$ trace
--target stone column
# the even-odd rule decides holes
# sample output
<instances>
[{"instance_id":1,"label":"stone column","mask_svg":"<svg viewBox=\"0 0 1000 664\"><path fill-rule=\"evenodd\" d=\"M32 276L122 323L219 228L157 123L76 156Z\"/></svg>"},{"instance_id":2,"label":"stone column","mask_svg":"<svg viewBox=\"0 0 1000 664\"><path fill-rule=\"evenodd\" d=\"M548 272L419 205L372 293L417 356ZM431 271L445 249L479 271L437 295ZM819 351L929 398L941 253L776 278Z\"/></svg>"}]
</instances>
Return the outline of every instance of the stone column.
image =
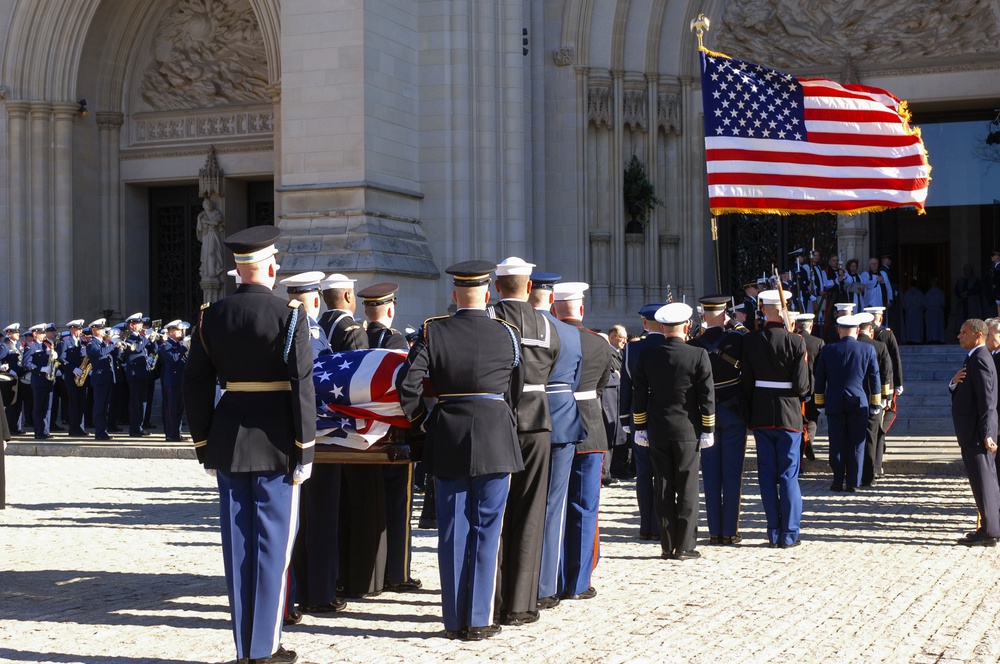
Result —
<instances>
[{"instance_id":1,"label":"stone column","mask_svg":"<svg viewBox=\"0 0 1000 664\"><path fill-rule=\"evenodd\" d=\"M644 291L643 278L646 262L644 258L646 242L644 233L625 233L625 255L624 266L626 271L625 280L625 311L638 311L644 303Z\"/></svg>"},{"instance_id":2,"label":"stone column","mask_svg":"<svg viewBox=\"0 0 1000 664\"><path fill-rule=\"evenodd\" d=\"M590 256L590 278L592 282L590 292L590 296L593 303L592 307L596 310L606 310L609 304L610 298L609 282L611 259L610 253L611 233L608 229L598 229L589 232Z\"/></svg>"},{"instance_id":3,"label":"stone column","mask_svg":"<svg viewBox=\"0 0 1000 664\"><path fill-rule=\"evenodd\" d=\"M268 85L265 90L273 101L273 111L274 115L273 126L273 144L274 164L273 181L279 184L282 170L281 161L282 154L281 147L281 86L280 81ZM275 196L274 203L274 211L276 219L281 216L281 196Z\"/></svg>"},{"instance_id":4,"label":"stone column","mask_svg":"<svg viewBox=\"0 0 1000 664\"><path fill-rule=\"evenodd\" d=\"M52 224L52 203L53 175L51 155L52 135L52 104L43 102L32 102L29 113L30 136L29 140L30 220L31 231L30 238L30 300L27 315L48 321L53 315L55 284L53 278L53 249L57 241Z\"/></svg>"},{"instance_id":5,"label":"stone column","mask_svg":"<svg viewBox=\"0 0 1000 664\"><path fill-rule=\"evenodd\" d=\"M73 123L79 111L79 104L62 102L53 104L54 120L53 146L54 178L54 203L53 228L55 235L54 252L52 256L54 263L55 291L55 313L57 326L74 317L73 240Z\"/></svg>"},{"instance_id":6,"label":"stone column","mask_svg":"<svg viewBox=\"0 0 1000 664\"><path fill-rule=\"evenodd\" d=\"M30 298L27 285L30 272L30 236L29 211L28 149L28 135L27 120L30 103L25 101L7 102L10 182L9 221L9 263L7 267L7 288L9 293L10 315L24 326L34 325L23 317L30 314L27 309Z\"/></svg>"},{"instance_id":7,"label":"stone column","mask_svg":"<svg viewBox=\"0 0 1000 664\"><path fill-rule=\"evenodd\" d=\"M868 233L869 213L854 215L837 215L838 241L838 253L841 259L841 266L846 269L846 262L855 257L859 264L858 270L859 274L867 269L867 260L869 253L866 238Z\"/></svg>"},{"instance_id":8,"label":"stone column","mask_svg":"<svg viewBox=\"0 0 1000 664\"><path fill-rule=\"evenodd\" d=\"M100 271L102 306L111 309L120 308L125 304L122 300L121 281L123 277L121 273L121 237L120 200L119 196L120 184L120 132L124 116L119 112L98 112L97 117L101 163L101 176L100 196L102 252L100 258Z\"/></svg>"}]
</instances>

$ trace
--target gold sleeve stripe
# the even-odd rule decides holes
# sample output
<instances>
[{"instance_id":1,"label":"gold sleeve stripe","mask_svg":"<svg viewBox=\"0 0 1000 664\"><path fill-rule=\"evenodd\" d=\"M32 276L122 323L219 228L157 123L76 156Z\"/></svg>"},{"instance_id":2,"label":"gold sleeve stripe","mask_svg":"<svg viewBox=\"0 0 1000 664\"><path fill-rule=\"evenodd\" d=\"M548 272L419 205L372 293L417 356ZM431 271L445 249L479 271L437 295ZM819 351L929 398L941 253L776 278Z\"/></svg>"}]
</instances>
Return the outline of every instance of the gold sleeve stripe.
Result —
<instances>
[{"instance_id":1,"label":"gold sleeve stripe","mask_svg":"<svg viewBox=\"0 0 1000 664\"><path fill-rule=\"evenodd\" d=\"M816 393L814 396L814 401L817 406L821 406L825 405L825 393Z\"/></svg>"},{"instance_id":2,"label":"gold sleeve stripe","mask_svg":"<svg viewBox=\"0 0 1000 664\"><path fill-rule=\"evenodd\" d=\"M870 404L873 406L877 406L881 405L881 394L874 394L870 396Z\"/></svg>"},{"instance_id":3,"label":"gold sleeve stripe","mask_svg":"<svg viewBox=\"0 0 1000 664\"><path fill-rule=\"evenodd\" d=\"M194 447L197 448L207 445L207 439L202 441L197 441L193 443Z\"/></svg>"},{"instance_id":4,"label":"gold sleeve stripe","mask_svg":"<svg viewBox=\"0 0 1000 664\"><path fill-rule=\"evenodd\" d=\"M702 426L715 426L715 415L713 414L711 415L701 415Z\"/></svg>"},{"instance_id":5,"label":"gold sleeve stripe","mask_svg":"<svg viewBox=\"0 0 1000 664\"><path fill-rule=\"evenodd\" d=\"M882 385L882 394L884 397L888 397L892 392L892 388L890 384L887 383Z\"/></svg>"},{"instance_id":6,"label":"gold sleeve stripe","mask_svg":"<svg viewBox=\"0 0 1000 664\"><path fill-rule=\"evenodd\" d=\"M644 412L636 412L634 415L634 423L637 425L642 425L646 424L647 420L647 414Z\"/></svg>"},{"instance_id":7,"label":"gold sleeve stripe","mask_svg":"<svg viewBox=\"0 0 1000 664\"><path fill-rule=\"evenodd\" d=\"M295 441L296 446L302 449L307 449L315 446L315 440L309 441L304 443L297 441Z\"/></svg>"}]
</instances>

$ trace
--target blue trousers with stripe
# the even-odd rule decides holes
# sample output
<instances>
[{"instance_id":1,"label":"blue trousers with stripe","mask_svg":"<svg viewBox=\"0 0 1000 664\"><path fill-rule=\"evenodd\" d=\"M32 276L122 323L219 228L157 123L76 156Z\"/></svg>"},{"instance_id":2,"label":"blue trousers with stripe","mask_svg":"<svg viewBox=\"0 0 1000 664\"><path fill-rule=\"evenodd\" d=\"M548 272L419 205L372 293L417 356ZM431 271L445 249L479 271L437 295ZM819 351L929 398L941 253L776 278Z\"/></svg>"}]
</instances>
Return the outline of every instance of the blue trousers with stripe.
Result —
<instances>
[{"instance_id":1,"label":"blue trousers with stripe","mask_svg":"<svg viewBox=\"0 0 1000 664\"><path fill-rule=\"evenodd\" d=\"M560 581L565 532L566 534L567 496L576 448L575 443L556 443L551 446L549 482L547 494L538 597L543 598L558 595L563 590Z\"/></svg>"},{"instance_id":2,"label":"blue trousers with stripe","mask_svg":"<svg viewBox=\"0 0 1000 664\"><path fill-rule=\"evenodd\" d=\"M237 657L255 659L268 657L276 652L280 644L286 577L297 523L299 487L293 486L290 473L281 472L245 472L235 473L219 470L217 476L220 495L220 520L225 571Z\"/></svg>"},{"instance_id":3,"label":"blue trousers with stripe","mask_svg":"<svg viewBox=\"0 0 1000 664\"><path fill-rule=\"evenodd\" d=\"M707 526L710 535L731 537L738 534L743 471L746 447L746 425L736 412L728 408L716 406L716 416L715 445L701 450L701 465L704 488Z\"/></svg>"},{"instance_id":4,"label":"blue trousers with stripe","mask_svg":"<svg viewBox=\"0 0 1000 664\"><path fill-rule=\"evenodd\" d=\"M592 571L596 563L598 518L603 460L603 454L599 452L578 454L574 455L568 491L568 503L563 570L564 591L565 595L578 595L590 589Z\"/></svg>"},{"instance_id":5,"label":"blue trousers with stripe","mask_svg":"<svg viewBox=\"0 0 1000 664\"><path fill-rule=\"evenodd\" d=\"M753 432L756 444L758 465L758 479L766 518L769 543L789 545L798 540L802 510L802 497L798 479L800 466L801 432L778 429L755 429Z\"/></svg>"},{"instance_id":6,"label":"blue trousers with stripe","mask_svg":"<svg viewBox=\"0 0 1000 664\"><path fill-rule=\"evenodd\" d=\"M483 627L492 624L496 584L500 536L510 483L510 474L503 473L471 477L451 478L435 477L436 499L438 523L438 554L442 593L442 612L446 630L457 631L465 627Z\"/></svg>"}]
</instances>

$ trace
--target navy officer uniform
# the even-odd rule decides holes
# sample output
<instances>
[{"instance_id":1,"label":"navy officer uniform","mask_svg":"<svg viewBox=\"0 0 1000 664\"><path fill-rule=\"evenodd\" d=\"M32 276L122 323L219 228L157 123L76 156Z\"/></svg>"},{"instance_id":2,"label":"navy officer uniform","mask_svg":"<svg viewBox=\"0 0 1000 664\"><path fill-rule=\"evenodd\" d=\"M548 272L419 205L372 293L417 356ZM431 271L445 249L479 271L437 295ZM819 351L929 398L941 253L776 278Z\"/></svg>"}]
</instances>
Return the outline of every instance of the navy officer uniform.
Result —
<instances>
[{"instance_id":1,"label":"navy officer uniform","mask_svg":"<svg viewBox=\"0 0 1000 664\"><path fill-rule=\"evenodd\" d=\"M11 431L7 423L6 416L0 419L0 509L5 509L6 505L5 453L5 446L12 438ZM7 357L10 353L9 347L5 344L0 344L0 363L5 363ZM2 393L0 393L0 408L4 407L4 401Z\"/></svg>"},{"instance_id":2,"label":"navy officer uniform","mask_svg":"<svg viewBox=\"0 0 1000 664\"><path fill-rule=\"evenodd\" d=\"M782 319L783 304L778 290L761 292L760 296L766 319L762 327L744 336L741 360L741 384L748 401L749 414L748 427L754 434L758 464L758 480L767 523L768 545L773 548L798 546L802 506L802 497L798 479L800 467L803 418L801 404L811 390L805 343L801 337L785 329Z\"/></svg>"},{"instance_id":3,"label":"navy officer uniform","mask_svg":"<svg viewBox=\"0 0 1000 664\"><path fill-rule=\"evenodd\" d=\"M523 384L519 336L512 325L493 319L484 311L488 296L489 272L497 267L487 261L467 261L445 269L454 277L457 310L454 316L428 319L397 376L396 385L403 411L414 426L423 426L427 431L424 460L435 481L439 536L438 553L442 592L442 611L447 637L477 640L488 638L501 630L493 622L500 534L512 474L524 470L514 415ZM423 382L426 373L438 401L428 416L423 398Z\"/></svg>"},{"instance_id":4,"label":"navy officer uniform","mask_svg":"<svg viewBox=\"0 0 1000 664\"><path fill-rule=\"evenodd\" d=\"M737 544L742 541L739 527L743 470L746 450L747 428L747 403L740 384L740 360L742 353L743 333L725 328L725 308L730 299L723 295L710 295L698 299L704 308L706 322L710 325L702 334L688 343L693 346L704 348L709 356L715 395L715 411L716 417L715 444L701 451L701 465L705 496L706 518L711 544Z\"/></svg>"},{"instance_id":5,"label":"navy officer uniform","mask_svg":"<svg viewBox=\"0 0 1000 664\"><path fill-rule=\"evenodd\" d=\"M120 359L125 372L126 381L128 385L129 407L129 434L132 438L152 435L143 429L145 414L145 406L148 396L150 377L150 351L155 352L148 340L141 332L143 324L143 317L140 311L126 318L128 332L122 340Z\"/></svg>"},{"instance_id":6,"label":"navy officer uniform","mask_svg":"<svg viewBox=\"0 0 1000 664\"><path fill-rule=\"evenodd\" d=\"M23 345L20 340L20 323L11 323L3 329L4 335L3 344L8 350L5 360L9 372L14 379L14 399L5 406L7 424L12 434L22 434L26 433L20 427L20 416L25 394L29 392L29 387L21 384L20 378L26 371L23 366Z\"/></svg>"},{"instance_id":7,"label":"navy officer uniform","mask_svg":"<svg viewBox=\"0 0 1000 664\"><path fill-rule=\"evenodd\" d=\"M160 368L160 376L163 405L165 436L167 441L179 443L182 439L180 430L183 413L183 401L182 388L184 372L187 363L188 347L183 341L185 331L189 328L189 324L180 320L173 320L166 325L166 339L160 344L156 351Z\"/></svg>"},{"instance_id":8,"label":"navy officer uniform","mask_svg":"<svg viewBox=\"0 0 1000 664\"><path fill-rule=\"evenodd\" d=\"M660 344L665 340L654 319L655 313L665 304L661 303L649 303L641 308L638 312L648 333L645 337L628 343L624 348L621 373L619 415L622 426L628 430L632 429L633 407L633 382L641 351L647 347ZM640 443L636 441L632 432L632 448L636 474L636 494L640 521L639 540L659 540L660 536L653 482L653 468L648 443Z\"/></svg>"},{"instance_id":9,"label":"navy officer uniform","mask_svg":"<svg viewBox=\"0 0 1000 664\"><path fill-rule=\"evenodd\" d=\"M83 373L80 367L86 354L86 345L82 338L84 319L75 319L68 322L66 326L69 330L69 335L63 338L57 347L63 367L63 373L67 397L69 436L82 436L86 435L84 428L84 415L86 400L86 385L77 386L75 378Z\"/></svg>"},{"instance_id":10,"label":"navy officer uniform","mask_svg":"<svg viewBox=\"0 0 1000 664\"><path fill-rule=\"evenodd\" d=\"M634 386L634 423L637 441L646 437L654 464L657 505L660 527L661 557L682 560L701 557L696 550L696 531L699 505L698 490L699 450L714 444L715 396L710 359L706 350L685 344L693 309L685 303L671 303L659 308L654 319L663 325L664 342L642 349L637 365Z\"/></svg>"},{"instance_id":11,"label":"navy officer uniform","mask_svg":"<svg viewBox=\"0 0 1000 664\"><path fill-rule=\"evenodd\" d=\"M396 592L409 592L421 589L422 583L411 575L411 524L413 489L413 463L401 464L385 464L373 469L381 472L384 490L385 522L385 590ZM368 318L367 333L369 347L400 350L408 352L410 347L403 333L391 327L395 314L395 306L398 288L397 283L386 282L370 285L357 293ZM408 443L410 430L392 426L387 434L387 440Z\"/></svg>"},{"instance_id":12,"label":"navy officer uniform","mask_svg":"<svg viewBox=\"0 0 1000 664\"><path fill-rule=\"evenodd\" d=\"M559 339L553 325L527 301L530 293L530 275L534 265L516 257L508 257L496 267L498 293L505 297L488 309L490 315L505 320L519 330L525 373L524 395L517 404L516 415L524 471L512 475L507 509L505 513L501 541L500 572L498 584L497 605L501 624L519 625L536 621L539 616L537 605L551 447L551 417L545 388L559 352Z\"/></svg>"},{"instance_id":13,"label":"navy officer uniform","mask_svg":"<svg viewBox=\"0 0 1000 664\"><path fill-rule=\"evenodd\" d=\"M100 318L90 323L91 339L87 346L86 352L92 368L90 379L93 396L93 420L96 441L104 441L111 440L108 430L112 393L116 380L115 357L116 345L112 340L112 336L105 332L106 319Z\"/></svg>"},{"instance_id":14,"label":"navy officer uniform","mask_svg":"<svg viewBox=\"0 0 1000 664\"><path fill-rule=\"evenodd\" d=\"M588 599L596 596L596 590L591 584L592 571L596 565L599 553L598 528L598 515L604 455L608 448L608 441L604 425L601 399L612 370L613 349L605 339L583 325L583 296L589 285L583 282L565 282L557 285L554 290L554 311L559 319L575 327L579 332L583 358L579 385L573 396L576 401L588 435L577 442L569 481L562 569L563 585L562 599Z\"/></svg>"},{"instance_id":15,"label":"navy officer uniform","mask_svg":"<svg viewBox=\"0 0 1000 664\"><path fill-rule=\"evenodd\" d=\"M881 411L881 387L876 349L857 340L857 329L861 322L871 320L871 313L839 317L836 322L841 334L841 341L826 346L817 361L815 371L815 400L818 408L826 411L829 433L830 465L834 475L831 490L854 492L861 484L869 414Z\"/></svg>"},{"instance_id":16,"label":"navy officer uniform","mask_svg":"<svg viewBox=\"0 0 1000 664\"><path fill-rule=\"evenodd\" d=\"M859 326L857 341L870 345L875 349L880 380L881 398L881 407L877 411L869 413L864 454L864 464L862 474L861 487L872 487L876 482L876 469L881 466L881 457L879 453L879 437L883 432L883 420L886 405L891 402L893 394L893 367L890 353L886 344L873 338L873 322L866 319ZM874 316L869 312L864 312L864 316Z\"/></svg>"},{"instance_id":17,"label":"navy officer uniform","mask_svg":"<svg viewBox=\"0 0 1000 664\"><path fill-rule=\"evenodd\" d=\"M545 272L535 272L531 274L532 289L529 300L550 322L559 338L560 350L545 388L552 423L550 459L538 594L538 608L551 608L558 604L563 587L561 575L566 527L567 495L577 442L588 436L573 393L578 390L583 356L580 333L576 328L557 319L550 311L554 285L561 279L561 275Z\"/></svg>"},{"instance_id":18,"label":"navy officer uniform","mask_svg":"<svg viewBox=\"0 0 1000 664\"><path fill-rule=\"evenodd\" d=\"M874 339L885 344L888 350L892 368L892 393L889 401L884 401L883 406L884 410L891 410L898 412L898 398L903 392L903 376L902 359L897 338L892 330L887 326L883 324L885 311L885 307L867 307L863 310L874 315ZM883 460L886 447L887 426L891 428L891 421L887 422L888 416L884 416L879 430L875 456L874 478L879 478L883 476Z\"/></svg>"},{"instance_id":19,"label":"navy officer uniform","mask_svg":"<svg viewBox=\"0 0 1000 664\"><path fill-rule=\"evenodd\" d=\"M33 399L32 421L35 439L46 439L51 437L50 426L50 416L54 381L48 379L49 373L48 369L51 358L58 358L53 343L44 338L47 324L41 323L30 328L34 340L27 347L24 354L25 359L24 366L30 373L30 382Z\"/></svg>"},{"instance_id":20,"label":"navy officer uniform","mask_svg":"<svg viewBox=\"0 0 1000 664\"><path fill-rule=\"evenodd\" d=\"M260 662L295 662L296 655L280 646L285 580L297 523L299 484L310 476L315 446L316 405L307 319L298 310L300 302L288 302L271 294L276 270L274 242L281 236L278 228L264 225L241 230L226 239L244 280L234 294L203 308L192 341L183 382L183 395L198 460L217 475L224 560L237 658ZM227 389L215 404L216 383L221 381Z\"/></svg>"}]
</instances>

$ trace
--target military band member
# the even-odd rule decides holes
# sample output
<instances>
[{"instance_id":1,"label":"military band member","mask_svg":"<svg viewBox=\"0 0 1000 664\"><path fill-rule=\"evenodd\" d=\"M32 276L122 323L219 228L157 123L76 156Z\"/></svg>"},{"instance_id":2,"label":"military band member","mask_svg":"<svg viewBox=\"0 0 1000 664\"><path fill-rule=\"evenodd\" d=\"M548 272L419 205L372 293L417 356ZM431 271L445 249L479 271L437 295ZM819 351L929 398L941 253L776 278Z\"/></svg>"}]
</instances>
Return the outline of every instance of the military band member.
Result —
<instances>
[{"instance_id":1,"label":"military band member","mask_svg":"<svg viewBox=\"0 0 1000 664\"><path fill-rule=\"evenodd\" d=\"M804 313L797 316L794 321L796 333L803 338L806 346L810 380L810 386L814 385L814 376L815 362L825 345L824 340L820 337L812 334L815 318L813 314ZM813 447L818 425L819 411L812 396L812 387L804 406L804 415L805 423L803 447L803 452L808 459L815 459L815 453Z\"/></svg>"},{"instance_id":2,"label":"military band member","mask_svg":"<svg viewBox=\"0 0 1000 664\"><path fill-rule=\"evenodd\" d=\"M783 320L784 305L778 291L766 291L760 295L765 322L762 328L744 336L741 363L741 384L748 401L750 415L747 425L754 435L758 464L758 478L767 524L768 545L773 548L798 547L802 505L801 491L798 481L803 423L801 404L810 392L810 384L805 343L802 338L786 330Z\"/></svg>"},{"instance_id":3,"label":"military band member","mask_svg":"<svg viewBox=\"0 0 1000 664\"><path fill-rule=\"evenodd\" d=\"M589 599L597 595L591 583L592 571L596 565L599 551L598 530L598 513L604 455L608 446L601 405L602 394L611 374L613 350L605 339L583 325L585 292L590 286L582 282L564 282L555 286L553 311L558 319L575 327L579 332L583 358L579 383L573 395L576 401L588 435L577 442L569 481L566 520L564 554L562 566L564 583L562 598L570 600Z\"/></svg>"},{"instance_id":4,"label":"military band member","mask_svg":"<svg viewBox=\"0 0 1000 664\"><path fill-rule=\"evenodd\" d=\"M397 377L396 386L405 415L416 426L425 426L427 433L424 461L435 480L439 534L438 553L442 592L442 611L447 638L488 639L502 629L493 620L500 534L512 475L524 470L513 410L517 406L523 383L519 336L512 326L490 318L485 310L489 297L490 272L497 266L485 261L467 261L445 269L454 279L453 298L458 309L453 316L429 319ZM425 373L439 399L428 416L422 396Z\"/></svg>"},{"instance_id":5,"label":"military band member","mask_svg":"<svg viewBox=\"0 0 1000 664\"><path fill-rule=\"evenodd\" d=\"M161 374L165 437L168 442L180 442L186 439L181 436L180 429L183 413L183 398L182 389L184 372L187 361L188 348L183 341L188 324L178 319L166 324L166 339L161 343L156 351L158 357Z\"/></svg>"},{"instance_id":6,"label":"military band member","mask_svg":"<svg viewBox=\"0 0 1000 664\"><path fill-rule=\"evenodd\" d=\"M160 330L153 330L150 317L142 317L143 327L141 334L147 341L147 363L150 367L147 383L146 400L143 407L143 422L142 427L145 432L157 427L151 421L156 383L161 375L162 367L156 357L158 347L160 340Z\"/></svg>"},{"instance_id":7,"label":"military band member","mask_svg":"<svg viewBox=\"0 0 1000 664\"><path fill-rule=\"evenodd\" d=\"M129 435L133 437L142 437L152 435L143 428L150 376L149 361L151 351L149 342L143 334L143 317L141 313L134 313L126 319L128 330L123 339L119 358L123 366L128 387L129 403Z\"/></svg>"},{"instance_id":8,"label":"military band member","mask_svg":"<svg viewBox=\"0 0 1000 664\"><path fill-rule=\"evenodd\" d=\"M562 277L556 273L535 272L531 275L532 290L529 295L529 303L551 322L560 342L560 350L545 388L552 423L550 459L538 596L538 609L548 609L558 605L563 588L563 570L568 491L577 442L588 436L573 393L578 390L583 355L579 331L571 325L561 322L551 312L554 286Z\"/></svg>"},{"instance_id":9,"label":"military band member","mask_svg":"<svg viewBox=\"0 0 1000 664\"><path fill-rule=\"evenodd\" d=\"M876 352L873 346L858 341L858 327L862 322L871 320L871 314L862 313L838 318L837 323L842 338L840 342L826 346L816 363L815 399L818 407L826 412L828 422L831 466L833 473L832 491L854 492L861 485L865 446L869 415L881 411L881 386Z\"/></svg>"},{"instance_id":10,"label":"military band member","mask_svg":"<svg viewBox=\"0 0 1000 664\"><path fill-rule=\"evenodd\" d=\"M5 509L6 505L5 452L8 442L13 438L7 422L6 417L0 418L0 509ZM9 348L6 344L0 344L0 363L0 367L6 366L6 361L8 356L11 352ZM5 402L2 391L0 394L0 408L5 408ZM5 382L10 382L16 385L16 379Z\"/></svg>"},{"instance_id":11,"label":"military band member","mask_svg":"<svg viewBox=\"0 0 1000 664\"><path fill-rule=\"evenodd\" d=\"M14 389L16 397L10 404L6 404L5 410L8 427L13 435L22 435L26 433L21 426L21 412L25 399L25 393L30 392L30 387L21 384L21 377L27 371L23 366L23 353L24 347L20 339L20 323L12 323L5 327L3 331L5 335L3 343L9 350L5 359L10 375L14 377L15 384Z\"/></svg>"},{"instance_id":12,"label":"military band member","mask_svg":"<svg viewBox=\"0 0 1000 664\"><path fill-rule=\"evenodd\" d=\"M655 471L657 509L660 525L661 557L678 560L699 559L700 554L696 549L696 530L699 503L698 490L699 450L714 445L715 397L710 359L704 349L688 345L684 342L691 328L692 307L683 303L670 303L660 308L655 315L664 337L663 343L643 348L637 363L634 387L634 423L636 440L645 439L649 446Z\"/></svg>"},{"instance_id":13,"label":"military band member","mask_svg":"<svg viewBox=\"0 0 1000 664\"><path fill-rule=\"evenodd\" d=\"M715 444L701 451L701 465L705 496L706 518L711 544L739 544L742 540L739 528L742 476L746 450L747 428L747 403L740 384L740 360L742 353L743 333L727 329L725 308L730 300L725 295L710 295L698 299L704 308L705 332L689 344L706 349L711 365L715 396L715 411L716 415Z\"/></svg>"},{"instance_id":14,"label":"military band member","mask_svg":"<svg viewBox=\"0 0 1000 664\"><path fill-rule=\"evenodd\" d=\"M115 375L115 381L112 391L108 431L119 434L125 430L120 426L128 422L131 418L130 403L130 386L126 378L124 362L122 358L123 345L119 343L128 335L129 331L126 322L121 322L110 328L110 333L116 346L116 351L113 356Z\"/></svg>"},{"instance_id":15,"label":"military band member","mask_svg":"<svg viewBox=\"0 0 1000 664\"><path fill-rule=\"evenodd\" d=\"M109 421L111 406L112 391L116 383L115 356L116 347L110 332L105 330L106 319L100 318L90 323L92 338L86 350L92 369L90 380L93 392L93 421L95 432L95 440L106 441L113 439L109 434Z\"/></svg>"},{"instance_id":16,"label":"military band member","mask_svg":"<svg viewBox=\"0 0 1000 664\"><path fill-rule=\"evenodd\" d=\"M891 401L893 393L892 386L892 364L888 347L883 343L873 338L873 321L867 318L873 315L868 312L862 312L863 320L859 323L857 340L860 342L868 344L875 348L881 388L881 407L875 412L870 412L868 417L861 482L860 487L870 487L876 484L876 469L881 467L881 457L879 453L879 436L884 435L883 424L884 406Z\"/></svg>"},{"instance_id":17,"label":"military band member","mask_svg":"<svg viewBox=\"0 0 1000 664\"><path fill-rule=\"evenodd\" d=\"M551 323L527 302L531 288L530 275L534 266L517 257L509 257L496 267L496 289L501 300L488 310L491 314L513 325L520 333L525 375L525 389L516 412L519 439L524 470L512 475L501 540L500 571L497 606L502 624L521 625L538 620L537 603L551 447L551 419L545 388L559 351L559 339Z\"/></svg>"},{"instance_id":18,"label":"military band member","mask_svg":"<svg viewBox=\"0 0 1000 664\"><path fill-rule=\"evenodd\" d=\"M651 303L642 307L638 313L641 317L643 326L647 333L645 337L628 343L624 349L620 389L621 400L619 414L622 425L632 436L632 449L636 473L636 494L640 520L639 539L645 541L660 540L659 521L656 512L656 500L654 488L654 472L648 442L636 440L632 431L633 409L633 383L640 353L645 347L662 344L664 340L660 324L653 319L657 311L662 307L664 303Z\"/></svg>"},{"instance_id":19,"label":"military band member","mask_svg":"<svg viewBox=\"0 0 1000 664\"><path fill-rule=\"evenodd\" d=\"M76 385L75 378L83 374L83 370L80 368L86 353L86 345L83 339L83 319L70 320L66 325L70 333L61 340L57 349L63 366L63 374L67 396L69 431L69 436L83 436L88 435L84 429L84 413L86 397L86 385Z\"/></svg>"},{"instance_id":20,"label":"military band member","mask_svg":"<svg viewBox=\"0 0 1000 664\"><path fill-rule=\"evenodd\" d=\"M229 236L224 243L232 250L243 283L232 295L204 307L192 340L182 388L197 458L218 481L223 550L237 658L261 662L295 662L297 656L280 645L285 582L297 522L299 486L311 473L315 441L316 405L312 374L313 365L306 316L300 315L298 304L272 295L276 272L275 244L281 232L273 226L254 226ZM216 405L216 385L221 380L227 388Z\"/></svg>"},{"instance_id":21,"label":"military band member","mask_svg":"<svg viewBox=\"0 0 1000 664\"><path fill-rule=\"evenodd\" d=\"M25 366L30 372L30 379L34 405L32 415L34 434L34 439L46 439L51 438L50 425L50 417L53 386L54 381L48 378L52 373L50 362L57 359L53 344L46 337L46 330L47 324L41 323L30 328L33 340L25 351Z\"/></svg>"}]
</instances>

